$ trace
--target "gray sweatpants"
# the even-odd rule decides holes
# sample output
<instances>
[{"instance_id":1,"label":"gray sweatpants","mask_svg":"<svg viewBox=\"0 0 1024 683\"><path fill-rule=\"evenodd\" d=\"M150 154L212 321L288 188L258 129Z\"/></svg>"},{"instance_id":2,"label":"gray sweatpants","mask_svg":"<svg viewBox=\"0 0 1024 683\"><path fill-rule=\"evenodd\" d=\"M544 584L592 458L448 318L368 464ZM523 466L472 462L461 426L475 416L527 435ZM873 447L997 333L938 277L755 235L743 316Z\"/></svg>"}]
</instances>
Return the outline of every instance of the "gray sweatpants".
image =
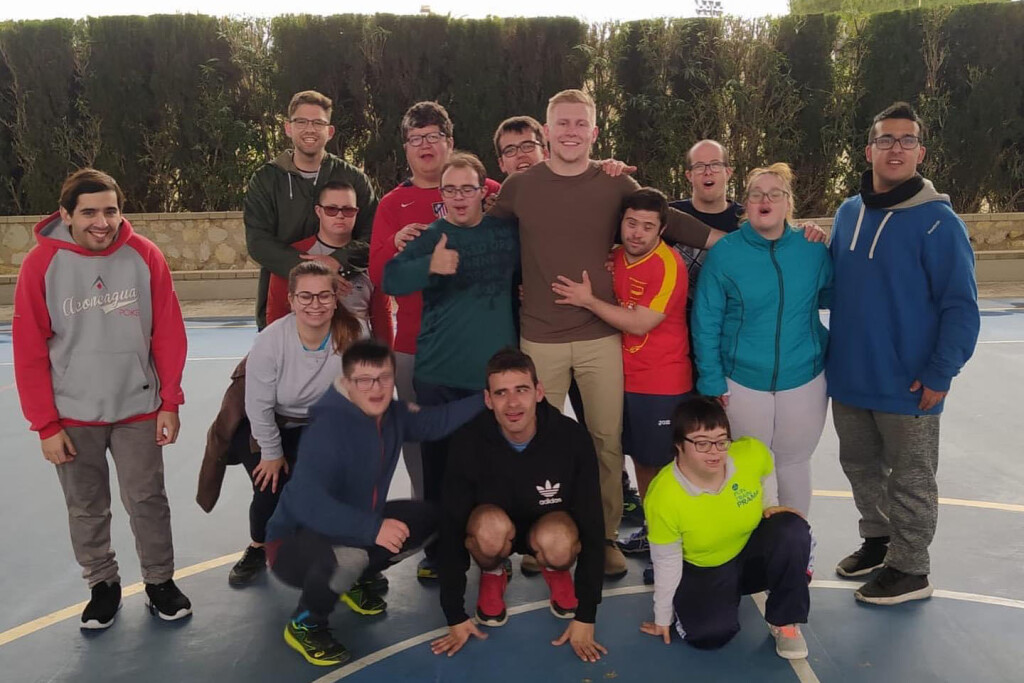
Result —
<instances>
[{"instance_id":1,"label":"gray sweatpants","mask_svg":"<svg viewBox=\"0 0 1024 683\"><path fill-rule=\"evenodd\" d=\"M751 436L765 443L772 450L775 460L779 504L797 509L807 516L812 496L811 471L811 457L820 439L827 415L828 399L824 372L803 385L787 390L774 392L753 390L727 379L730 396L726 410L733 438Z\"/></svg>"},{"instance_id":2,"label":"gray sweatpants","mask_svg":"<svg viewBox=\"0 0 1024 683\"><path fill-rule=\"evenodd\" d=\"M122 503L129 515L144 583L160 584L172 578L174 565L169 505L165 491L162 448L156 444L155 420L112 425L66 427L66 432L78 453L73 460L55 467L66 501L72 546L76 559L83 569L83 577L91 587L103 581L120 581L110 535L111 499L107 453L108 448L115 465Z\"/></svg>"},{"instance_id":3,"label":"gray sweatpants","mask_svg":"<svg viewBox=\"0 0 1024 683\"><path fill-rule=\"evenodd\" d=\"M851 485L855 502L860 514L859 531L863 538L890 536L890 542L885 561L886 565L909 574L928 574L930 570L929 546L935 534L938 512L937 474L940 415L917 416L887 413L857 408L832 400L833 419L840 443L840 463Z\"/></svg>"},{"instance_id":4,"label":"gray sweatpants","mask_svg":"<svg viewBox=\"0 0 1024 683\"><path fill-rule=\"evenodd\" d=\"M410 479L412 498L418 500L424 500L423 466L422 462L421 447L418 442L404 442L402 448L403 459ZM413 382L415 363L415 355L406 353L395 352L396 367L395 372L396 389L399 400L409 402L416 402L416 397Z\"/></svg>"}]
</instances>

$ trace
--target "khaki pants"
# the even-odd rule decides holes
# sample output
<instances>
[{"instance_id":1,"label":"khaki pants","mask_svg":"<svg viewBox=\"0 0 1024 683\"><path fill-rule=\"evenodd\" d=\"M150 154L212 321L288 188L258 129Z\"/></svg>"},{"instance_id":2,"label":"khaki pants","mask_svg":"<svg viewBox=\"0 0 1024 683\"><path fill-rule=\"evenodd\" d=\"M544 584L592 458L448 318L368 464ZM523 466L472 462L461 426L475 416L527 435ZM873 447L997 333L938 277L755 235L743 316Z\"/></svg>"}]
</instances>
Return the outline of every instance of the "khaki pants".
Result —
<instances>
[{"instance_id":1,"label":"khaki pants","mask_svg":"<svg viewBox=\"0 0 1024 683\"><path fill-rule=\"evenodd\" d=\"M119 581L118 567L110 541L111 499L108 462L106 456L108 448L115 465L122 502L129 515L144 582L152 584L162 583L172 578L174 567L169 505L164 486L162 448L156 444L155 420L112 425L67 427L66 431L78 453L73 460L55 467L67 504L71 541L76 559L83 569L83 577L91 587L103 581Z\"/></svg>"},{"instance_id":2,"label":"khaki pants","mask_svg":"<svg viewBox=\"0 0 1024 683\"><path fill-rule=\"evenodd\" d=\"M563 410L571 379L575 377L581 393L587 425L597 452L606 538L613 540L617 538L622 512L622 486L623 456L621 442L623 407L623 374L621 337L618 334L589 341L558 343L536 343L521 338L521 349L533 359L548 400L556 409Z\"/></svg>"}]
</instances>

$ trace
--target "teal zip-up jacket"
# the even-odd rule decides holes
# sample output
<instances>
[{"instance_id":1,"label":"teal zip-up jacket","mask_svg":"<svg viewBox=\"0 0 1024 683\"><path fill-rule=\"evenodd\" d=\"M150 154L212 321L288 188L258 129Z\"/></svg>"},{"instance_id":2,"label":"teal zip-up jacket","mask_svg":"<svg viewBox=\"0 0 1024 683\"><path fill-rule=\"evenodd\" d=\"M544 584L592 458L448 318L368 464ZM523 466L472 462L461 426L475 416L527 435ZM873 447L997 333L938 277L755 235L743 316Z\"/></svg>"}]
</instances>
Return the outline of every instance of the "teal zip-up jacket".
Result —
<instances>
[{"instance_id":1,"label":"teal zip-up jacket","mask_svg":"<svg viewBox=\"0 0 1024 683\"><path fill-rule=\"evenodd\" d=\"M782 391L803 385L822 373L828 333L819 316L819 308L828 306L831 294L832 264L825 244L807 242L801 232L788 227L778 240L766 240L747 221L737 231L721 238L709 252L699 277L692 319L692 333L699 377L697 387L702 395L719 396L727 392L726 378L757 391Z\"/></svg>"}]
</instances>

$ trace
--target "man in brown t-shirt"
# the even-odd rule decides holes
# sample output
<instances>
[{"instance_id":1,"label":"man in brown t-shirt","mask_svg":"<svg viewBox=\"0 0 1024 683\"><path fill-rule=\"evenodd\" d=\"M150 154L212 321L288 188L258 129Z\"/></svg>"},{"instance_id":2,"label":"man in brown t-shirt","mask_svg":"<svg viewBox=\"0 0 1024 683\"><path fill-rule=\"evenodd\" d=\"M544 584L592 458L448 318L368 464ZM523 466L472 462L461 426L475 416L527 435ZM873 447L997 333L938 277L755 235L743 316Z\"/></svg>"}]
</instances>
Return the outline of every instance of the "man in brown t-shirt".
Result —
<instances>
[{"instance_id":1,"label":"man in brown t-shirt","mask_svg":"<svg viewBox=\"0 0 1024 683\"><path fill-rule=\"evenodd\" d=\"M618 578L626 573L625 559L615 544L622 511L621 477L623 458L621 444L623 380L620 333L585 309L558 305L551 287L559 274L579 279L583 270L589 274L596 297L614 303L611 274L603 267L618 230L621 201L640 186L630 176L609 177L589 155L598 133L593 99L579 90L565 90L550 98L545 129L550 147L550 159L508 177L491 212L500 217L515 216L519 221L523 278L523 299L521 313L521 349L533 358L549 401L561 411L573 375L580 387L589 430L598 454L606 537L605 575ZM722 234L686 214L671 210L664 236L667 241L708 249Z\"/></svg>"}]
</instances>

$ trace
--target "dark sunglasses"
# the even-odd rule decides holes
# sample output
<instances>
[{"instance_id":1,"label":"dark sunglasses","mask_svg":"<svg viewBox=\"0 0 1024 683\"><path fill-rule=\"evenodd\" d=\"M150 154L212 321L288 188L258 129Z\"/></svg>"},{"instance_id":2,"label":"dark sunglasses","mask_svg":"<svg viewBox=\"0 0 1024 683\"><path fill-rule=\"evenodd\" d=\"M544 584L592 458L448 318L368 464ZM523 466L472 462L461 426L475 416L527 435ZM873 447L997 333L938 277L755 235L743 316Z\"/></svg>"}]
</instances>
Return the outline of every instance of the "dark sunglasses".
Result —
<instances>
[{"instance_id":1,"label":"dark sunglasses","mask_svg":"<svg viewBox=\"0 0 1024 683\"><path fill-rule=\"evenodd\" d=\"M359 209L357 207L347 206L340 207L317 204L324 212L328 217L336 217L340 213L346 218L350 218L356 215Z\"/></svg>"}]
</instances>

